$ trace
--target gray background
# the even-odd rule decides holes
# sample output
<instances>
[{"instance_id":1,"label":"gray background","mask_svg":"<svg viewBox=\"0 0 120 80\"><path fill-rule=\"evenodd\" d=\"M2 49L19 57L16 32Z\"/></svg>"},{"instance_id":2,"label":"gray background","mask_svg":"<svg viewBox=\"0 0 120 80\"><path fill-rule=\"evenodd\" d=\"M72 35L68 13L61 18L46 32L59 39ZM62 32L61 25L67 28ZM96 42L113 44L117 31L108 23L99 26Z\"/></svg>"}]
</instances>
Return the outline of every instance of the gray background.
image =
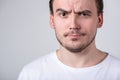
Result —
<instances>
[{"instance_id":1,"label":"gray background","mask_svg":"<svg viewBox=\"0 0 120 80\"><path fill-rule=\"evenodd\" d=\"M56 50L59 46L54 34L54 30L51 29L49 23L49 14L48 1L50 0L0 0L0 80L17 80L19 73L24 65L41 56L52 51ZM120 58L120 46L119 48L120 34L120 0L104 0L105 4L104 15L104 23L102 28L98 30L97 38L96 39L96 43L98 48L110 53L111 54L119 58Z\"/></svg>"}]
</instances>

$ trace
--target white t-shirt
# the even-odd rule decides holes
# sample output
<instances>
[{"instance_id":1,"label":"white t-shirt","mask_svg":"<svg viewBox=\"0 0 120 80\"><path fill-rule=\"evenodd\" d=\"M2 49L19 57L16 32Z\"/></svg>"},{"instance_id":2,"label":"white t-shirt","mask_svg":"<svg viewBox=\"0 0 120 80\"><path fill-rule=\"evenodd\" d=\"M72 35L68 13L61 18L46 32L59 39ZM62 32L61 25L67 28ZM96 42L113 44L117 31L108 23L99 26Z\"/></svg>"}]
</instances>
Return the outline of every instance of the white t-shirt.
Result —
<instances>
[{"instance_id":1,"label":"white t-shirt","mask_svg":"<svg viewBox=\"0 0 120 80\"><path fill-rule=\"evenodd\" d=\"M98 64L94 66L85 68L73 68L69 66L65 65L62 62L61 63L57 57L56 52L52 52L52 53L46 55L35 61L34 61L31 63L25 66L21 72L19 76L18 80L120 80L120 61L112 56L110 55L107 56L105 60Z\"/></svg>"}]
</instances>

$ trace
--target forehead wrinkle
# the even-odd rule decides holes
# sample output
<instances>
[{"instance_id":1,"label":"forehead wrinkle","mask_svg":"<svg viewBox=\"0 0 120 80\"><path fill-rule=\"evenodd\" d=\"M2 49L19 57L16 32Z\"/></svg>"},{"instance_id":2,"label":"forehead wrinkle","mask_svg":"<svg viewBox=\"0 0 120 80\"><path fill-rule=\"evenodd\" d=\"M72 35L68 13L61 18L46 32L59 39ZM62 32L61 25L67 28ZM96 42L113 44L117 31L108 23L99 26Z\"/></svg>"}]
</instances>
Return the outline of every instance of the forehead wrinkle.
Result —
<instances>
[{"instance_id":1,"label":"forehead wrinkle","mask_svg":"<svg viewBox=\"0 0 120 80\"><path fill-rule=\"evenodd\" d=\"M92 12L94 11L97 12L95 8L96 8L95 1L93 0L54 0L54 6L57 6L55 7L54 7L54 11L56 11L56 9L60 8L67 11L71 11L71 13L74 13L83 11L88 10ZM94 2L93 3L93 1L94 1Z\"/></svg>"},{"instance_id":2,"label":"forehead wrinkle","mask_svg":"<svg viewBox=\"0 0 120 80\"><path fill-rule=\"evenodd\" d=\"M76 0L68 0L68 3L71 9L71 11L75 12L75 9L77 4L75 4L79 2ZM77 1L77 2L76 3L76 1Z\"/></svg>"},{"instance_id":3,"label":"forehead wrinkle","mask_svg":"<svg viewBox=\"0 0 120 80\"><path fill-rule=\"evenodd\" d=\"M92 8L91 9L92 6L90 5L94 3L91 3L91 0L90 1L84 0L68 0L69 8L70 6L71 11L75 13L76 12L87 10L91 10Z\"/></svg>"}]
</instances>

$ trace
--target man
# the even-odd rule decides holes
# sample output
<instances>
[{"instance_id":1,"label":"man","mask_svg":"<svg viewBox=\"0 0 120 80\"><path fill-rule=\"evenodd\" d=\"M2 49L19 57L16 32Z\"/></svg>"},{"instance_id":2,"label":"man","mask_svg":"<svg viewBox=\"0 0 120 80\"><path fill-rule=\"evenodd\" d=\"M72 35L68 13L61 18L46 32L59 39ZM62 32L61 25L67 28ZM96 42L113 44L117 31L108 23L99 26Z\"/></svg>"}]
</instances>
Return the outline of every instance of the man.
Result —
<instances>
[{"instance_id":1,"label":"man","mask_svg":"<svg viewBox=\"0 0 120 80\"><path fill-rule=\"evenodd\" d=\"M54 52L51 53L46 55L35 61L25 66L22 71L20 75L18 80L120 80L120 71L119 69L120 65L120 61L107 53L100 50L96 48L95 43L95 38L97 30L97 29L101 27L103 23L103 1L101 0L50 0L49 5L50 3L50 22L51 26L55 31L57 39L58 40L60 44L60 48Z\"/></svg>"}]
</instances>

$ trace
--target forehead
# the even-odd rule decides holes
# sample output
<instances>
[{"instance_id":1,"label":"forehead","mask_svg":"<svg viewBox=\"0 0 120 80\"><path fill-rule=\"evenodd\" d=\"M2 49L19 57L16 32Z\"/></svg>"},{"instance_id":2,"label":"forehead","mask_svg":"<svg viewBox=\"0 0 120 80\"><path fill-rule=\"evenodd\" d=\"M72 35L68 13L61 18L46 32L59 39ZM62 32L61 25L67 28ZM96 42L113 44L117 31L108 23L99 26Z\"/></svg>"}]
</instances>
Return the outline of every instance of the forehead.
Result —
<instances>
[{"instance_id":1,"label":"forehead","mask_svg":"<svg viewBox=\"0 0 120 80\"><path fill-rule=\"evenodd\" d=\"M96 9L95 0L54 0L53 5L53 10L55 10L59 8L70 10L74 10L74 11L87 9L90 10L95 10Z\"/></svg>"}]
</instances>

